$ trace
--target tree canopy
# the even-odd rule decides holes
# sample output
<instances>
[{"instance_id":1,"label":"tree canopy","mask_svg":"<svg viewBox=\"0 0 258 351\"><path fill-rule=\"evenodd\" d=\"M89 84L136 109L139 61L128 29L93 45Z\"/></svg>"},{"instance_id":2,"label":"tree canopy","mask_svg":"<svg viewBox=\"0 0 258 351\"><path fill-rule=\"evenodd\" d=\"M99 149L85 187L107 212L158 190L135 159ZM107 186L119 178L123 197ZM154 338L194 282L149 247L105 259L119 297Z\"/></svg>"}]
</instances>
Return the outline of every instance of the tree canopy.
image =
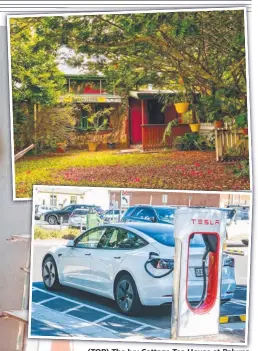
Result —
<instances>
[{"instance_id":1,"label":"tree canopy","mask_svg":"<svg viewBox=\"0 0 258 351\"><path fill-rule=\"evenodd\" d=\"M99 59L92 66L97 69L109 72L116 71L117 75L121 75L119 83L123 82L124 73L129 70L132 76L136 74L138 78L133 80L141 82L142 78L153 80L153 75L157 77L160 84L168 85L182 81L186 85L200 86L204 91L209 91L213 86L223 88L234 85L239 88L245 85L245 52L244 15L243 11L222 11L175 12L159 13L144 13L134 14L68 17L65 27L67 41L66 45L71 47L79 53L85 53Z\"/></svg>"},{"instance_id":2,"label":"tree canopy","mask_svg":"<svg viewBox=\"0 0 258 351\"><path fill-rule=\"evenodd\" d=\"M216 119L218 115L233 117L246 112L246 76L244 10L224 10L222 11L196 11L91 15L57 16L14 18L10 20L10 28L12 83L15 123L25 116L20 112L20 102L26 102L30 106L36 104L53 106L61 92L65 83L63 73L58 70L58 50L63 47L72 48L77 55L67 58L67 64L86 68L92 73L102 71L111 87L115 86L126 94L129 90L151 83L157 87L180 91L194 91L202 94L201 109L210 115L210 120ZM85 57L91 58L85 64Z\"/></svg>"}]
</instances>

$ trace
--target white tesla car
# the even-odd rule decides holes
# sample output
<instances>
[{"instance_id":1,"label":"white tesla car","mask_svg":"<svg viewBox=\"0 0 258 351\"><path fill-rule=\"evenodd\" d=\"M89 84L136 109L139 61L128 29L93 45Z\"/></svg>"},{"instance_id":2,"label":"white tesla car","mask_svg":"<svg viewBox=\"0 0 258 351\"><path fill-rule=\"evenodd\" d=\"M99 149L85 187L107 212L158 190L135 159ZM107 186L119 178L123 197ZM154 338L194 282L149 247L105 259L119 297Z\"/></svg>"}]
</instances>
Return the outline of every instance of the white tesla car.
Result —
<instances>
[{"instance_id":1,"label":"white tesla car","mask_svg":"<svg viewBox=\"0 0 258 351\"><path fill-rule=\"evenodd\" d=\"M85 232L73 240L68 242L66 246L56 247L50 249L43 259L42 268L43 281L47 289L51 290L56 289L62 285L76 288L115 300L120 311L128 315L138 314L142 305L161 305L171 303L172 299L174 243L173 225L156 223L154 224L138 222L111 224L96 227ZM205 246L201 234L194 239L191 248L188 289L188 301L194 304L200 300L203 288L202 258L205 250ZM222 272L221 301L229 301L233 296L235 289L234 259L225 254Z\"/></svg>"}]
</instances>

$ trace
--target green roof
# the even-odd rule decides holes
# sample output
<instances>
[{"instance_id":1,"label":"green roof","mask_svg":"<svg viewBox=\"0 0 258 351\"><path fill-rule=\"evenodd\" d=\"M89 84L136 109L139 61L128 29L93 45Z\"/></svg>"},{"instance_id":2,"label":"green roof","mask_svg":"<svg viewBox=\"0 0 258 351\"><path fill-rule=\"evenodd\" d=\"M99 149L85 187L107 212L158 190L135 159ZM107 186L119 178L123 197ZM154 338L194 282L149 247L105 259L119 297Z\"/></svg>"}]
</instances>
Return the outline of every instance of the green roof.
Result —
<instances>
[{"instance_id":1,"label":"green roof","mask_svg":"<svg viewBox=\"0 0 258 351\"><path fill-rule=\"evenodd\" d=\"M107 79L103 76L94 75L82 74L81 75L75 74L64 74L65 78L69 79L78 80L96 80L96 81L100 80L104 80Z\"/></svg>"}]
</instances>

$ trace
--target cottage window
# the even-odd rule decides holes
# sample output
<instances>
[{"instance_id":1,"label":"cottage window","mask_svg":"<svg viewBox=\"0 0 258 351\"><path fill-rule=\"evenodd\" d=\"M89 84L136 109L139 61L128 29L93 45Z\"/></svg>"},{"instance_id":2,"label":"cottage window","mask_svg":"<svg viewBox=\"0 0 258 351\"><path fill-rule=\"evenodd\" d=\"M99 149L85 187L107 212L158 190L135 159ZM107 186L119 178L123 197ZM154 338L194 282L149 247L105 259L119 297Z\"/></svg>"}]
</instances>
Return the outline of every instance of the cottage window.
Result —
<instances>
[{"instance_id":1,"label":"cottage window","mask_svg":"<svg viewBox=\"0 0 258 351\"><path fill-rule=\"evenodd\" d=\"M86 130L90 130L101 127L101 129L107 129L110 123L109 121L109 117L106 119L108 119L107 124L104 125L104 121L105 119L104 117L100 117L93 122L88 120L90 116L88 112L89 111L87 111L81 107L81 114L80 125L81 129ZM93 114L97 112L106 109L104 108L108 108L111 106L108 104L99 104L95 103L97 104L92 105L92 112Z\"/></svg>"},{"instance_id":2,"label":"cottage window","mask_svg":"<svg viewBox=\"0 0 258 351\"><path fill-rule=\"evenodd\" d=\"M165 122L165 115L163 111L163 105L156 99L150 99L152 100L148 100L148 110L149 124L164 124Z\"/></svg>"}]
</instances>

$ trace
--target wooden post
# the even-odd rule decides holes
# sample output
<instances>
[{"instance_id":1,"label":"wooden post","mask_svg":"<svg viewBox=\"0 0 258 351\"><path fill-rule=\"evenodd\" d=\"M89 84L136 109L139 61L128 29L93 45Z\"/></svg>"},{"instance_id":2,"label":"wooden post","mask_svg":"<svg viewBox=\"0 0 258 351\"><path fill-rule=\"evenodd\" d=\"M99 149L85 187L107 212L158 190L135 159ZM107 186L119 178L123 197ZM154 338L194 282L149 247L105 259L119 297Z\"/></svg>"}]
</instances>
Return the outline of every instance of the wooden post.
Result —
<instances>
[{"instance_id":1,"label":"wooden post","mask_svg":"<svg viewBox=\"0 0 258 351\"><path fill-rule=\"evenodd\" d=\"M215 130L215 142L216 156L216 160L218 163L219 159L219 148L218 143L219 145L218 140L218 132L216 128Z\"/></svg>"},{"instance_id":2,"label":"wooden post","mask_svg":"<svg viewBox=\"0 0 258 351\"><path fill-rule=\"evenodd\" d=\"M37 137L37 104L34 104L34 111L33 118L34 122L33 129L33 139L35 140L33 140L36 145Z\"/></svg>"}]
</instances>

